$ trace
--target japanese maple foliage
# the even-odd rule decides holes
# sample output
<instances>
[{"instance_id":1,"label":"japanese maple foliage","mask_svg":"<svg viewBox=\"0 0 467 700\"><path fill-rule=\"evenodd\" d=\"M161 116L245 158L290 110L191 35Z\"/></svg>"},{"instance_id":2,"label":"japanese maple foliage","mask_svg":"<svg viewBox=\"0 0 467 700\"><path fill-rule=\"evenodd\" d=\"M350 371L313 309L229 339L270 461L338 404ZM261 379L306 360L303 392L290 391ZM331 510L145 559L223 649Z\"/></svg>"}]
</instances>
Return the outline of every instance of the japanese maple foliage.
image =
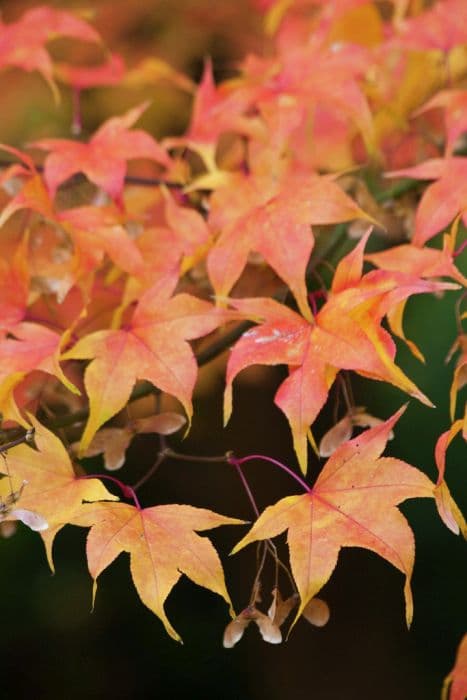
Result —
<instances>
[{"instance_id":1,"label":"japanese maple foliage","mask_svg":"<svg viewBox=\"0 0 467 700\"><path fill-rule=\"evenodd\" d=\"M163 606L181 574L224 598L234 618L226 628L224 646L233 647L253 621L266 642L279 643L289 613L319 626L328 622L328 604L314 597L332 576L341 547L362 546L387 560L405 576L406 622L410 626L414 608L410 584L415 554L414 534L397 506L408 498L431 498L449 530L467 535L465 519L447 483L446 451L451 441L467 438L465 330L466 275L461 266L467 222L466 91L467 65L465 21L452 21L453 13L466 13L462 2L272 0L251 2L252 11L264 16L264 35L258 36L257 52L243 58L234 77L215 83L215 65L207 58L199 85L155 56L131 67L85 19L64 10L38 6L10 23L0 23L0 68L38 71L58 96L57 81L74 96L71 134L42 134L28 143L4 144L0 178L0 403L3 456L0 520L20 520L41 533L51 567L54 536L68 523L88 528L87 559L93 582L123 552L129 553L131 575L141 601L160 619L169 635L179 641ZM220 469L236 469L257 521L233 549L260 541L250 600L236 618L224 578L222 559L209 539L196 533L223 525L242 525L243 519L196 507L196 503L174 504L140 503L138 489L157 480L157 469L166 459L202 461L204 455L176 452L170 437L197 418L195 394L199 367L224 356L224 422L230 418L237 375L253 365L282 365L287 373L273 398L289 423L295 463L287 466L270 455L237 456L235 443L216 458ZM436 485L428 476L430 465L413 466L383 452L403 413L376 417L353 401L352 382L356 374L397 388L401 403L410 397L432 407L430 392L399 365L397 337L422 361L426 349L415 344L405 320L406 304L422 293L434 307L441 295L450 300L459 338L445 338L445 355L457 353L451 388L445 387L451 414L441 416L433 459L439 474ZM81 91L116 85L128 95L163 78L194 97L184 133L166 133L162 140L136 125L150 105L138 95L128 108L107 116L89 138L78 101ZM257 458L293 476L306 493L285 496L261 512L243 473L243 464ZM47 43L61 35L94 47L101 62L54 61ZM154 436L155 464L133 482L126 450L140 433ZM452 697L461 700L465 667L465 638L451 675ZM260 589L269 585L264 562L269 560L276 572L271 610L262 611ZM287 530L289 561L283 559L271 539ZM153 397L143 416L131 417L130 407L140 397ZM102 469L88 474L86 457L104 454ZM326 406L335 419L323 429L314 423ZM310 462L319 473L311 488L305 480ZM125 480L109 475L125 465ZM330 458L319 471L317 454ZM177 467L169 475L177 492Z\"/></svg>"}]
</instances>

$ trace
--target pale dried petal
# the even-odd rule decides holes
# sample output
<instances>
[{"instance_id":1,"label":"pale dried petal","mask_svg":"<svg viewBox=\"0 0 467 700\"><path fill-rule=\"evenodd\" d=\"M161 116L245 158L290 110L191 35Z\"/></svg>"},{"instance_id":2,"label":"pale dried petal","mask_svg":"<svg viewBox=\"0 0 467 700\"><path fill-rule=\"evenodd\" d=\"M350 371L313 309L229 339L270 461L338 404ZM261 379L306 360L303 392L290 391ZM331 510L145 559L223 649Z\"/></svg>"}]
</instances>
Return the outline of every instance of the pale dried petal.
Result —
<instances>
[{"instance_id":1,"label":"pale dried petal","mask_svg":"<svg viewBox=\"0 0 467 700\"><path fill-rule=\"evenodd\" d=\"M273 589L273 600L268 611L269 618L279 627L280 627L294 608L298 604L299 598L297 594L293 594L288 598L284 600L281 595L278 589Z\"/></svg>"},{"instance_id":2,"label":"pale dried petal","mask_svg":"<svg viewBox=\"0 0 467 700\"><path fill-rule=\"evenodd\" d=\"M223 644L224 648L232 648L242 637L246 628L251 621L250 619L247 619L239 615L236 619L232 620L226 627L224 633L223 640Z\"/></svg>"},{"instance_id":3,"label":"pale dried petal","mask_svg":"<svg viewBox=\"0 0 467 700\"><path fill-rule=\"evenodd\" d=\"M137 419L133 422L134 430L138 433L156 433L164 435L169 435L175 433L186 424L186 419L184 415L174 412L165 412L160 414L144 418Z\"/></svg>"},{"instance_id":4,"label":"pale dried petal","mask_svg":"<svg viewBox=\"0 0 467 700\"><path fill-rule=\"evenodd\" d=\"M8 515L8 518L12 518L21 521L31 529L35 531L42 531L48 529L48 523L43 517L36 513L32 511L24 509L13 509Z\"/></svg>"},{"instance_id":5,"label":"pale dried petal","mask_svg":"<svg viewBox=\"0 0 467 700\"><path fill-rule=\"evenodd\" d=\"M91 457L103 453L104 455L104 464L106 469L110 471L114 471L122 467L125 461L125 453L130 443L134 436L133 432L126 428L104 428L96 433L91 443L84 453L83 457ZM80 443L74 443L72 447L77 449Z\"/></svg>"},{"instance_id":6,"label":"pale dried petal","mask_svg":"<svg viewBox=\"0 0 467 700\"><path fill-rule=\"evenodd\" d=\"M364 410L357 410L351 414L352 424L356 426L364 428L369 427L371 428L381 424L384 422L383 420L365 412ZM395 433L391 430L389 434L388 439L389 440L393 439Z\"/></svg>"},{"instance_id":7,"label":"pale dried petal","mask_svg":"<svg viewBox=\"0 0 467 700\"><path fill-rule=\"evenodd\" d=\"M351 416L347 415L339 421L329 430L323 436L319 444L319 453L321 457L328 457L342 444L351 438L352 432L352 421Z\"/></svg>"},{"instance_id":8,"label":"pale dried petal","mask_svg":"<svg viewBox=\"0 0 467 700\"><path fill-rule=\"evenodd\" d=\"M303 610L303 615L307 621L316 626L321 627L327 624L330 616L330 612L328 604L320 598L312 598Z\"/></svg>"},{"instance_id":9,"label":"pale dried petal","mask_svg":"<svg viewBox=\"0 0 467 700\"><path fill-rule=\"evenodd\" d=\"M257 625L264 641L273 644L278 644L282 642L282 636L280 628L265 614L257 610L254 620Z\"/></svg>"}]
</instances>

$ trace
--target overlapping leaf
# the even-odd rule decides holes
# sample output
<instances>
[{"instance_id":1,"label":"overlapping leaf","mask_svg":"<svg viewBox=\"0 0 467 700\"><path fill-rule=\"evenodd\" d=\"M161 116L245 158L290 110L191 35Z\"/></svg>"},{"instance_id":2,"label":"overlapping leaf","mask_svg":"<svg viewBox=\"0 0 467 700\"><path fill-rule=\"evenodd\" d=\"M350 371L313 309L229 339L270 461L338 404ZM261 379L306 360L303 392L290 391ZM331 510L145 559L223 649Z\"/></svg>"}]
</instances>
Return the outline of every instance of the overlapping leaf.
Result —
<instances>
[{"instance_id":1,"label":"overlapping leaf","mask_svg":"<svg viewBox=\"0 0 467 700\"><path fill-rule=\"evenodd\" d=\"M258 251L290 288L303 315L310 316L306 298L305 272L314 243L314 238L310 228L312 224L325 224L341 222L354 218L370 219L368 215L328 177L296 177L290 176L279 190L269 197L261 189L261 181L250 180L243 183L242 191L253 204L245 211L241 203L241 215L232 219L222 232L208 256L207 262L210 278L217 294L223 296L228 294L246 265L249 251Z\"/></svg>"},{"instance_id":2,"label":"overlapping leaf","mask_svg":"<svg viewBox=\"0 0 467 700\"><path fill-rule=\"evenodd\" d=\"M18 21L8 24L0 23L0 67L9 66L15 66L27 71L39 70L56 94L56 90L53 80L53 67L51 59L46 47L46 43L57 36L64 36L89 42L100 43L100 36L88 23L66 11L46 6L39 6L26 11Z\"/></svg>"},{"instance_id":3,"label":"overlapping leaf","mask_svg":"<svg viewBox=\"0 0 467 700\"><path fill-rule=\"evenodd\" d=\"M232 382L241 370L253 364L288 364L290 376L281 384L274 401L286 415L292 430L295 451L302 471L306 473L307 455L307 434L310 426L326 401L329 390L339 369L355 370L365 376L391 383L429 405L430 401L401 370L394 362L396 347L389 334L381 326L382 318L404 299L414 294L455 287L449 283L432 282L401 273L391 273L380 270L371 272L362 277L363 250L368 234L338 265L329 297L312 322L271 299L251 299L231 300L232 307L261 324L246 332L233 348L228 362L224 408L226 421L230 417L232 401Z\"/></svg>"},{"instance_id":4,"label":"overlapping leaf","mask_svg":"<svg viewBox=\"0 0 467 700\"><path fill-rule=\"evenodd\" d=\"M402 461L392 458L381 458L390 431L402 413L402 409L381 425L371 429L337 449L325 465L312 489L304 495L290 496L265 509L246 536L236 546L232 552L237 552L249 543L274 537L286 530L292 572L300 595L300 604L296 619L302 612L310 599L317 594L329 579L336 565L341 547L356 546L371 550L387 560L405 575L406 624L412 623L413 603L410 585L415 549L413 534L405 518L395 506L409 498L433 497L434 484L420 471Z\"/></svg>"},{"instance_id":5,"label":"overlapping leaf","mask_svg":"<svg viewBox=\"0 0 467 700\"><path fill-rule=\"evenodd\" d=\"M129 329L103 330L84 337L64 355L64 359L93 359L85 371L85 383L90 405L90 415L81 442L82 451L87 448L98 428L124 407L128 400L135 382L139 379L146 379L162 390L175 396L182 404L189 418L192 414L191 398L197 375L197 365L192 350L187 341L206 335L225 321L229 314L215 308L209 303L186 294L168 298L167 291L148 290L135 311Z\"/></svg>"},{"instance_id":6,"label":"overlapping leaf","mask_svg":"<svg viewBox=\"0 0 467 700\"><path fill-rule=\"evenodd\" d=\"M101 188L113 199L121 203L122 193L127 166L125 161L136 158L148 158L163 166L170 166L171 160L164 148L149 134L141 130L130 129L148 106L144 103L130 110L120 117L112 117L101 126L88 143L83 143L65 139L41 139L31 145L50 152L45 161L44 175L50 195L53 199L59 186L74 174L82 172L96 185Z\"/></svg>"},{"instance_id":7,"label":"overlapping leaf","mask_svg":"<svg viewBox=\"0 0 467 700\"><path fill-rule=\"evenodd\" d=\"M451 223L458 214L462 214L462 219L466 224L467 220L465 212L467 205L467 158L461 157L452 157L448 158L428 160L419 165L387 174L392 177L406 177L423 180L437 180L434 184L429 185L422 196L416 212L415 221L415 229L412 239L414 245L421 246Z\"/></svg>"},{"instance_id":8,"label":"overlapping leaf","mask_svg":"<svg viewBox=\"0 0 467 700\"><path fill-rule=\"evenodd\" d=\"M182 641L166 616L164 604L168 595L183 573L197 584L222 596L233 610L225 585L221 562L212 544L207 538L199 536L195 533L228 524L241 524L245 521L220 515L209 510L185 505L165 505L142 509L131 505L119 503L101 503L83 507L74 524L91 526L87 541L87 553L89 569L94 581L94 595L98 577L123 550L130 553L130 568L134 584L143 603L161 619L169 635L177 641Z\"/></svg>"},{"instance_id":9,"label":"overlapping leaf","mask_svg":"<svg viewBox=\"0 0 467 700\"><path fill-rule=\"evenodd\" d=\"M37 450L27 445L21 445L14 448L8 454L8 468L16 491L24 485L24 490L21 497L21 507L37 513L47 521L49 527L41 533L46 547L49 562L52 569L52 546L56 533L75 516L83 501L115 500L115 496L108 492L99 479L87 479L77 476L66 450L60 439L31 416L30 420L35 430L35 441Z\"/></svg>"}]
</instances>

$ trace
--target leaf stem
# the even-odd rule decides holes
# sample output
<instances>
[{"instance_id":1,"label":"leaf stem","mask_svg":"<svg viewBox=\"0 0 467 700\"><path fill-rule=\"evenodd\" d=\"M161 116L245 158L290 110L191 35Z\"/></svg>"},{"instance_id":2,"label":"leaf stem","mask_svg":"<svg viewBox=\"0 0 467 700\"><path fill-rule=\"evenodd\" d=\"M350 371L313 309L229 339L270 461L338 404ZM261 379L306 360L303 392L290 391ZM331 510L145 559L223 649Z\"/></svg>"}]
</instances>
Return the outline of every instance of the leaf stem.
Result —
<instances>
[{"instance_id":1,"label":"leaf stem","mask_svg":"<svg viewBox=\"0 0 467 700\"><path fill-rule=\"evenodd\" d=\"M133 484L132 489L134 493L153 476L167 456L167 450L161 450L158 455L154 463L151 467L138 481Z\"/></svg>"},{"instance_id":2,"label":"leaf stem","mask_svg":"<svg viewBox=\"0 0 467 700\"><path fill-rule=\"evenodd\" d=\"M273 464L281 469L287 473L301 485L303 489L309 493L311 492L311 489L301 477L300 477L291 469L282 463L277 460L268 456L254 454L256 455L251 455L241 458L236 458L231 455L228 459L229 463L233 464L234 466L238 465L239 466L252 460L257 459L269 462Z\"/></svg>"},{"instance_id":3,"label":"leaf stem","mask_svg":"<svg viewBox=\"0 0 467 700\"><path fill-rule=\"evenodd\" d=\"M129 498L133 500L137 509L142 510L140 503L133 487L125 484L117 478L110 475L104 474L91 474L89 475L84 475L77 478L82 479L106 479L113 482L119 487L123 494L125 498Z\"/></svg>"}]
</instances>

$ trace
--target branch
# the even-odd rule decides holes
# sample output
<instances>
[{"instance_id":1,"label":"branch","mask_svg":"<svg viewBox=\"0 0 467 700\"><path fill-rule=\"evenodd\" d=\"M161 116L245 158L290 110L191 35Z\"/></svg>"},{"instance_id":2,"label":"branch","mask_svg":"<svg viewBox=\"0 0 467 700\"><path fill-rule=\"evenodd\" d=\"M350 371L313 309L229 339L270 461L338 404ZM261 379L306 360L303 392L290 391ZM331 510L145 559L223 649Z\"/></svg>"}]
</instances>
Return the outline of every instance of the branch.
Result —
<instances>
[{"instance_id":1,"label":"branch","mask_svg":"<svg viewBox=\"0 0 467 700\"><path fill-rule=\"evenodd\" d=\"M125 183L149 187L164 185L169 188L174 189L183 189L187 184L173 181L168 181L162 178L151 178L138 176L126 175L125 178ZM6 159L0 159L0 168L7 168L16 163L16 161L10 161ZM34 164L34 168L40 173L44 172L44 167L41 165Z\"/></svg>"}]
</instances>

